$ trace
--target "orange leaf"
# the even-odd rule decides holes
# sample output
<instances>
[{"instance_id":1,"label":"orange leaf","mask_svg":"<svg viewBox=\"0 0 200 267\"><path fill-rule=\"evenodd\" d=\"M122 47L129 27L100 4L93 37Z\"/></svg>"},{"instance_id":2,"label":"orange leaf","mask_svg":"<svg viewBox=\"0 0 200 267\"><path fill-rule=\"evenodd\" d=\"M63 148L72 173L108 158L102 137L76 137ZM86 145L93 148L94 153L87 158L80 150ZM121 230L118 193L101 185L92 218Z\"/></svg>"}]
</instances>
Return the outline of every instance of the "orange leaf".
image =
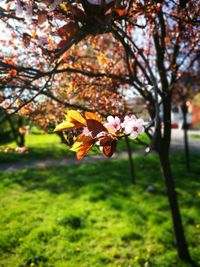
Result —
<instances>
[{"instance_id":1,"label":"orange leaf","mask_svg":"<svg viewBox=\"0 0 200 267\"><path fill-rule=\"evenodd\" d=\"M78 160L81 160L87 153L92 147L94 144L88 144L90 143L86 144L80 147L81 148L77 151L76 155Z\"/></svg>"},{"instance_id":2,"label":"orange leaf","mask_svg":"<svg viewBox=\"0 0 200 267\"><path fill-rule=\"evenodd\" d=\"M121 16L125 16L127 13L126 8L122 8L124 9L117 9L115 10L118 15Z\"/></svg>"},{"instance_id":3,"label":"orange leaf","mask_svg":"<svg viewBox=\"0 0 200 267\"><path fill-rule=\"evenodd\" d=\"M17 70L13 69L12 68L9 72L10 76L16 76L17 74Z\"/></svg>"},{"instance_id":4,"label":"orange leaf","mask_svg":"<svg viewBox=\"0 0 200 267\"><path fill-rule=\"evenodd\" d=\"M26 128L24 127L20 127L19 130L18 130L21 135L24 135L26 132Z\"/></svg>"},{"instance_id":5,"label":"orange leaf","mask_svg":"<svg viewBox=\"0 0 200 267\"><path fill-rule=\"evenodd\" d=\"M13 59L8 58L4 58L3 61L8 64L11 65L13 65L14 67L15 64L13 60Z\"/></svg>"},{"instance_id":6,"label":"orange leaf","mask_svg":"<svg viewBox=\"0 0 200 267\"><path fill-rule=\"evenodd\" d=\"M85 112L85 115L86 119L89 119L87 120L91 119L99 121L101 124L101 119L100 118L97 114L90 112Z\"/></svg>"},{"instance_id":7,"label":"orange leaf","mask_svg":"<svg viewBox=\"0 0 200 267\"><path fill-rule=\"evenodd\" d=\"M29 115L31 112L31 108L29 104L27 104L27 105L22 107L18 112L18 114L23 115Z\"/></svg>"},{"instance_id":8,"label":"orange leaf","mask_svg":"<svg viewBox=\"0 0 200 267\"><path fill-rule=\"evenodd\" d=\"M94 139L90 136L86 136L82 134L80 134L77 138L75 143L73 145L71 149L72 151L76 151L76 155L78 160L81 160L87 153L92 147L94 144L96 140Z\"/></svg>"}]
</instances>

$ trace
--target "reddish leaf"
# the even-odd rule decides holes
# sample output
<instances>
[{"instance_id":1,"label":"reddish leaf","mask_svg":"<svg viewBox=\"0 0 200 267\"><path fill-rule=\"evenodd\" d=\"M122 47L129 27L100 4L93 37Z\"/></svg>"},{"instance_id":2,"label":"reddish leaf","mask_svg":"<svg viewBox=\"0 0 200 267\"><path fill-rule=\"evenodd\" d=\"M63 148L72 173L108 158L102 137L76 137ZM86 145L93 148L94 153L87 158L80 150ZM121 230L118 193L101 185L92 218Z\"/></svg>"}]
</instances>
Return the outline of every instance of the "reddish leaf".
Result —
<instances>
[{"instance_id":1,"label":"reddish leaf","mask_svg":"<svg viewBox=\"0 0 200 267\"><path fill-rule=\"evenodd\" d=\"M70 9L72 13L72 19L76 20L77 21L84 21L86 20L86 16L84 12L80 9L76 7L74 7L71 5Z\"/></svg>"},{"instance_id":2,"label":"reddish leaf","mask_svg":"<svg viewBox=\"0 0 200 267\"><path fill-rule=\"evenodd\" d=\"M115 10L118 15L121 16L125 16L127 13L126 8L121 8L123 9L117 9Z\"/></svg>"},{"instance_id":3,"label":"reddish leaf","mask_svg":"<svg viewBox=\"0 0 200 267\"><path fill-rule=\"evenodd\" d=\"M44 23L45 21L46 23L47 17L47 12L45 11L40 11L38 15L38 22L39 26L43 25Z\"/></svg>"},{"instance_id":4,"label":"reddish leaf","mask_svg":"<svg viewBox=\"0 0 200 267\"><path fill-rule=\"evenodd\" d=\"M66 24L60 28L59 27L58 32L59 36L63 37L67 37L69 38L74 34L77 32L78 28L77 24L74 22L68 22L70 23Z\"/></svg>"},{"instance_id":5,"label":"reddish leaf","mask_svg":"<svg viewBox=\"0 0 200 267\"><path fill-rule=\"evenodd\" d=\"M57 47L58 49L62 49L63 47L67 45L68 41L69 40L62 40L58 43Z\"/></svg>"},{"instance_id":6,"label":"reddish leaf","mask_svg":"<svg viewBox=\"0 0 200 267\"><path fill-rule=\"evenodd\" d=\"M58 45L58 49L61 49L66 46L71 39L74 35L75 34L77 33L78 29L78 27L76 23L75 22L71 22L58 29L58 33L62 39L59 43ZM59 63L65 56L62 55L58 60Z\"/></svg>"},{"instance_id":7,"label":"reddish leaf","mask_svg":"<svg viewBox=\"0 0 200 267\"><path fill-rule=\"evenodd\" d=\"M87 136L83 134L81 134L77 136L76 142L87 143L89 143L94 141L95 142L93 138L91 136Z\"/></svg>"},{"instance_id":8,"label":"reddish leaf","mask_svg":"<svg viewBox=\"0 0 200 267\"><path fill-rule=\"evenodd\" d=\"M8 64L11 65L15 65L15 64L13 60L13 59L8 58L4 58L3 61Z\"/></svg>"},{"instance_id":9,"label":"reddish leaf","mask_svg":"<svg viewBox=\"0 0 200 267\"><path fill-rule=\"evenodd\" d=\"M17 74L17 70L13 69L12 68L9 72L10 75L12 76L16 76Z\"/></svg>"},{"instance_id":10,"label":"reddish leaf","mask_svg":"<svg viewBox=\"0 0 200 267\"><path fill-rule=\"evenodd\" d=\"M104 146L103 148L103 152L105 156L110 157L112 156L116 149L116 147L117 141L115 140L113 140L111 145L109 146Z\"/></svg>"},{"instance_id":11,"label":"reddish leaf","mask_svg":"<svg viewBox=\"0 0 200 267\"><path fill-rule=\"evenodd\" d=\"M101 132L107 132L107 130L103 125L102 123L96 120L92 119L86 119L87 126L92 135L93 138L97 136L97 134L99 134Z\"/></svg>"}]
</instances>

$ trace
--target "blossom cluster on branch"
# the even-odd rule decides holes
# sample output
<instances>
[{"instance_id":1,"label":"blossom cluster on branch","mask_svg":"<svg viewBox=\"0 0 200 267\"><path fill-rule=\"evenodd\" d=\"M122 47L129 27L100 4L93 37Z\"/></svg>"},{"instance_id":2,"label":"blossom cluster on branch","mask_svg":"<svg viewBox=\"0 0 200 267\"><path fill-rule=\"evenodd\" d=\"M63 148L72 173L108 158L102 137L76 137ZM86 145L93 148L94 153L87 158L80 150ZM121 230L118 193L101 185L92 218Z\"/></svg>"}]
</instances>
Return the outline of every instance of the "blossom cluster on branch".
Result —
<instances>
[{"instance_id":1,"label":"blossom cluster on branch","mask_svg":"<svg viewBox=\"0 0 200 267\"><path fill-rule=\"evenodd\" d=\"M103 152L106 157L111 157L115 151L118 140L125 136L129 136L134 139L140 134L144 132L144 122L142 119L138 119L133 115L129 116L125 116L122 122L119 117L108 116L106 122L102 121L100 117L94 113L90 112L87 112L83 115L77 111L73 110L69 110L66 115L66 120L55 127L55 131L60 131L79 130L79 134L80 135L76 136L74 144L72 146L71 150L76 152L77 159L81 160L94 145L98 145Z\"/></svg>"}]
</instances>

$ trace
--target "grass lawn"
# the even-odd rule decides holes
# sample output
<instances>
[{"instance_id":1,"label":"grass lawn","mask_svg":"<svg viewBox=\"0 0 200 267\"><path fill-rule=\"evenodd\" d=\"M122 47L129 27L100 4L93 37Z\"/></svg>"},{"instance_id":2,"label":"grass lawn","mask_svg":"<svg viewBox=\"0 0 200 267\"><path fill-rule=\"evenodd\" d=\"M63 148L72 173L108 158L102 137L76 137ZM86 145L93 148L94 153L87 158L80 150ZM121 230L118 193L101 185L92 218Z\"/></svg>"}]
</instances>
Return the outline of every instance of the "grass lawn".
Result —
<instances>
[{"instance_id":1,"label":"grass lawn","mask_svg":"<svg viewBox=\"0 0 200 267\"><path fill-rule=\"evenodd\" d=\"M58 159L76 155L71 151L67 145L61 143L60 138L55 134L42 134L39 133L35 134L25 135L26 140L25 144L29 149L29 154L21 154L14 152L7 152L7 153L0 151L0 163L19 162L24 162L30 160L54 159ZM120 140L118 144L117 151L126 151L126 145L124 140ZM132 149L139 149L144 148L144 145L139 144L136 140L131 140ZM5 144L1 144L0 147L3 146L16 147L15 142L10 142ZM144 133L141 137L141 141L148 143L148 138ZM90 153L91 154L101 153L98 148L94 148Z\"/></svg>"},{"instance_id":2,"label":"grass lawn","mask_svg":"<svg viewBox=\"0 0 200 267\"><path fill-rule=\"evenodd\" d=\"M137 157L135 161L137 172L137 185L132 187L130 183L128 164L126 160L107 161L90 164L75 165L68 167L33 169L27 169L12 173L8 172L0 173L0 197L1 201L0 208L0 267L7 267L99 267L181 267L188 266L178 260L174 243L174 239L168 205L161 175L156 157L152 155L147 157ZM200 263L200 183L199 174L200 158L192 157L193 173L187 173L184 168L182 155L173 155L172 161L174 174L176 178L177 191L190 251L194 259ZM145 190L151 182L154 186L154 190L150 193Z\"/></svg>"},{"instance_id":3,"label":"grass lawn","mask_svg":"<svg viewBox=\"0 0 200 267\"><path fill-rule=\"evenodd\" d=\"M194 138L196 138L200 139L200 134L191 134L190 136Z\"/></svg>"},{"instance_id":4,"label":"grass lawn","mask_svg":"<svg viewBox=\"0 0 200 267\"><path fill-rule=\"evenodd\" d=\"M60 142L60 138L55 134L31 134L25 136L26 140L25 144L29 149L29 153L27 154L21 154L14 152L7 152L7 153L0 151L0 163L13 162L21 162L31 160L38 160L42 159L53 158L57 159L66 157L67 156L73 155L73 152L72 152L68 149L66 145L65 145ZM1 145L2 146L16 147L16 146L15 142L9 142L9 143Z\"/></svg>"}]
</instances>

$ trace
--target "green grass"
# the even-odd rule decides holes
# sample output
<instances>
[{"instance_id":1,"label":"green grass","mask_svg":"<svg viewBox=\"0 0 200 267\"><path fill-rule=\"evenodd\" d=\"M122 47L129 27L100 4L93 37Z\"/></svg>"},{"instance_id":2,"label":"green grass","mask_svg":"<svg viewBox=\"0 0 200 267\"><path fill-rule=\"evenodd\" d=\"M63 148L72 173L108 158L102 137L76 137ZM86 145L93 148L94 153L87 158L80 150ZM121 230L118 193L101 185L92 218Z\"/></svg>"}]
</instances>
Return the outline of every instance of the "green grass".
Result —
<instances>
[{"instance_id":1,"label":"green grass","mask_svg":"<svg viewBox=\"0 0 200 267\"><path fill-rule=\"evenodd\" d=\"M200 134L191 134L190 136L194 138L196 138L200 139Z\"/></svg>"},{"instance_id":2,"label":"green grass","mask_svg":"<svg viewBox=\"0 0 200 267\"><path fill-rule=\"evenodd\" d=\"M137 139L135 140L129 138L131 148L134 152L134 150L143 149L147 146L145 145L150 143L148 142L150 141L147 135L146 134L142 134L138 137L138 141ZM119 140L117 146L117 151L119 152L126 151L127 148L126 145L124 137L123 139Z\"/></svg>"},{"instance_id":3,"label":"green grass","mask_svg":"<svg viewBox=\"0 0 200 267\"><path fill-rule=\"evenodd\" d=\"M55 159L59 159L75 155L75 153L71 151L67 145L61 143L60 138L55 134L41 134L41 132L37 132L37 133L25 136L26 140L25 144L29 149L29 154L21 154L14 152L7 152L7 153L0 151L0 163L19 162L23 162L31 160ZM138 149L144 148L144 145L139 144L136 140L131 140L131 146L133 150ZM124 140L120 140L118 144L117 151L126 151L126 146ZM2 144L0 147L3 146L16 147L15 142L10 142ZM94 154L101 153L98 148L94 148L89 154ZM141 140L148 143L148 137L145 135L141 135Z\"/></svg>"},{"instance_id":4,"label":"green grass","mask_svg":"<svg viewBox=\"0 0 200 267\"><path fill-rule=\"evenodd\" d=\"M70 151L66 145L62 144L59 137L55 134L30 134L32 135L27 135L25 136L26 140L25 144L29 149L29 153L27 154L21 154L14 152L7 152L7 153L0 151L0 163L13 162L22 162L30 160L38 160L42 159L53 158L57 159L62 158L73 155L73 152ZM15 142L10 142L8 143L1 146L17 147L16 146Z\"/></svg>"},{"instance_id":5,"label":"green grass","mask_svg":"<svg viewBox=\"0 0 200 267\"><path fill-rule=\"evenodd\" d=\"M181 267L188 266L178 260L175 247L170 214L162 179L156 156L136 157L135 162L137 173L137 185L133 187L130 183L128 164L127 160L109 161L76 165L66 168L62 167L35 169L27 169L16 172L8 172L0 173L0 258L0 267L22 267L26 266L51 267L167 267ZM193 173L187 173L184 168L183 157L174 155L172 159L176 185L187 238L189 244L189 248L193 258L200 263L200 188L199 172L200 158L192 157ZM149 183L154 183L154 190L151 194L145 190Z\"/></svg>"}]
</instances>

